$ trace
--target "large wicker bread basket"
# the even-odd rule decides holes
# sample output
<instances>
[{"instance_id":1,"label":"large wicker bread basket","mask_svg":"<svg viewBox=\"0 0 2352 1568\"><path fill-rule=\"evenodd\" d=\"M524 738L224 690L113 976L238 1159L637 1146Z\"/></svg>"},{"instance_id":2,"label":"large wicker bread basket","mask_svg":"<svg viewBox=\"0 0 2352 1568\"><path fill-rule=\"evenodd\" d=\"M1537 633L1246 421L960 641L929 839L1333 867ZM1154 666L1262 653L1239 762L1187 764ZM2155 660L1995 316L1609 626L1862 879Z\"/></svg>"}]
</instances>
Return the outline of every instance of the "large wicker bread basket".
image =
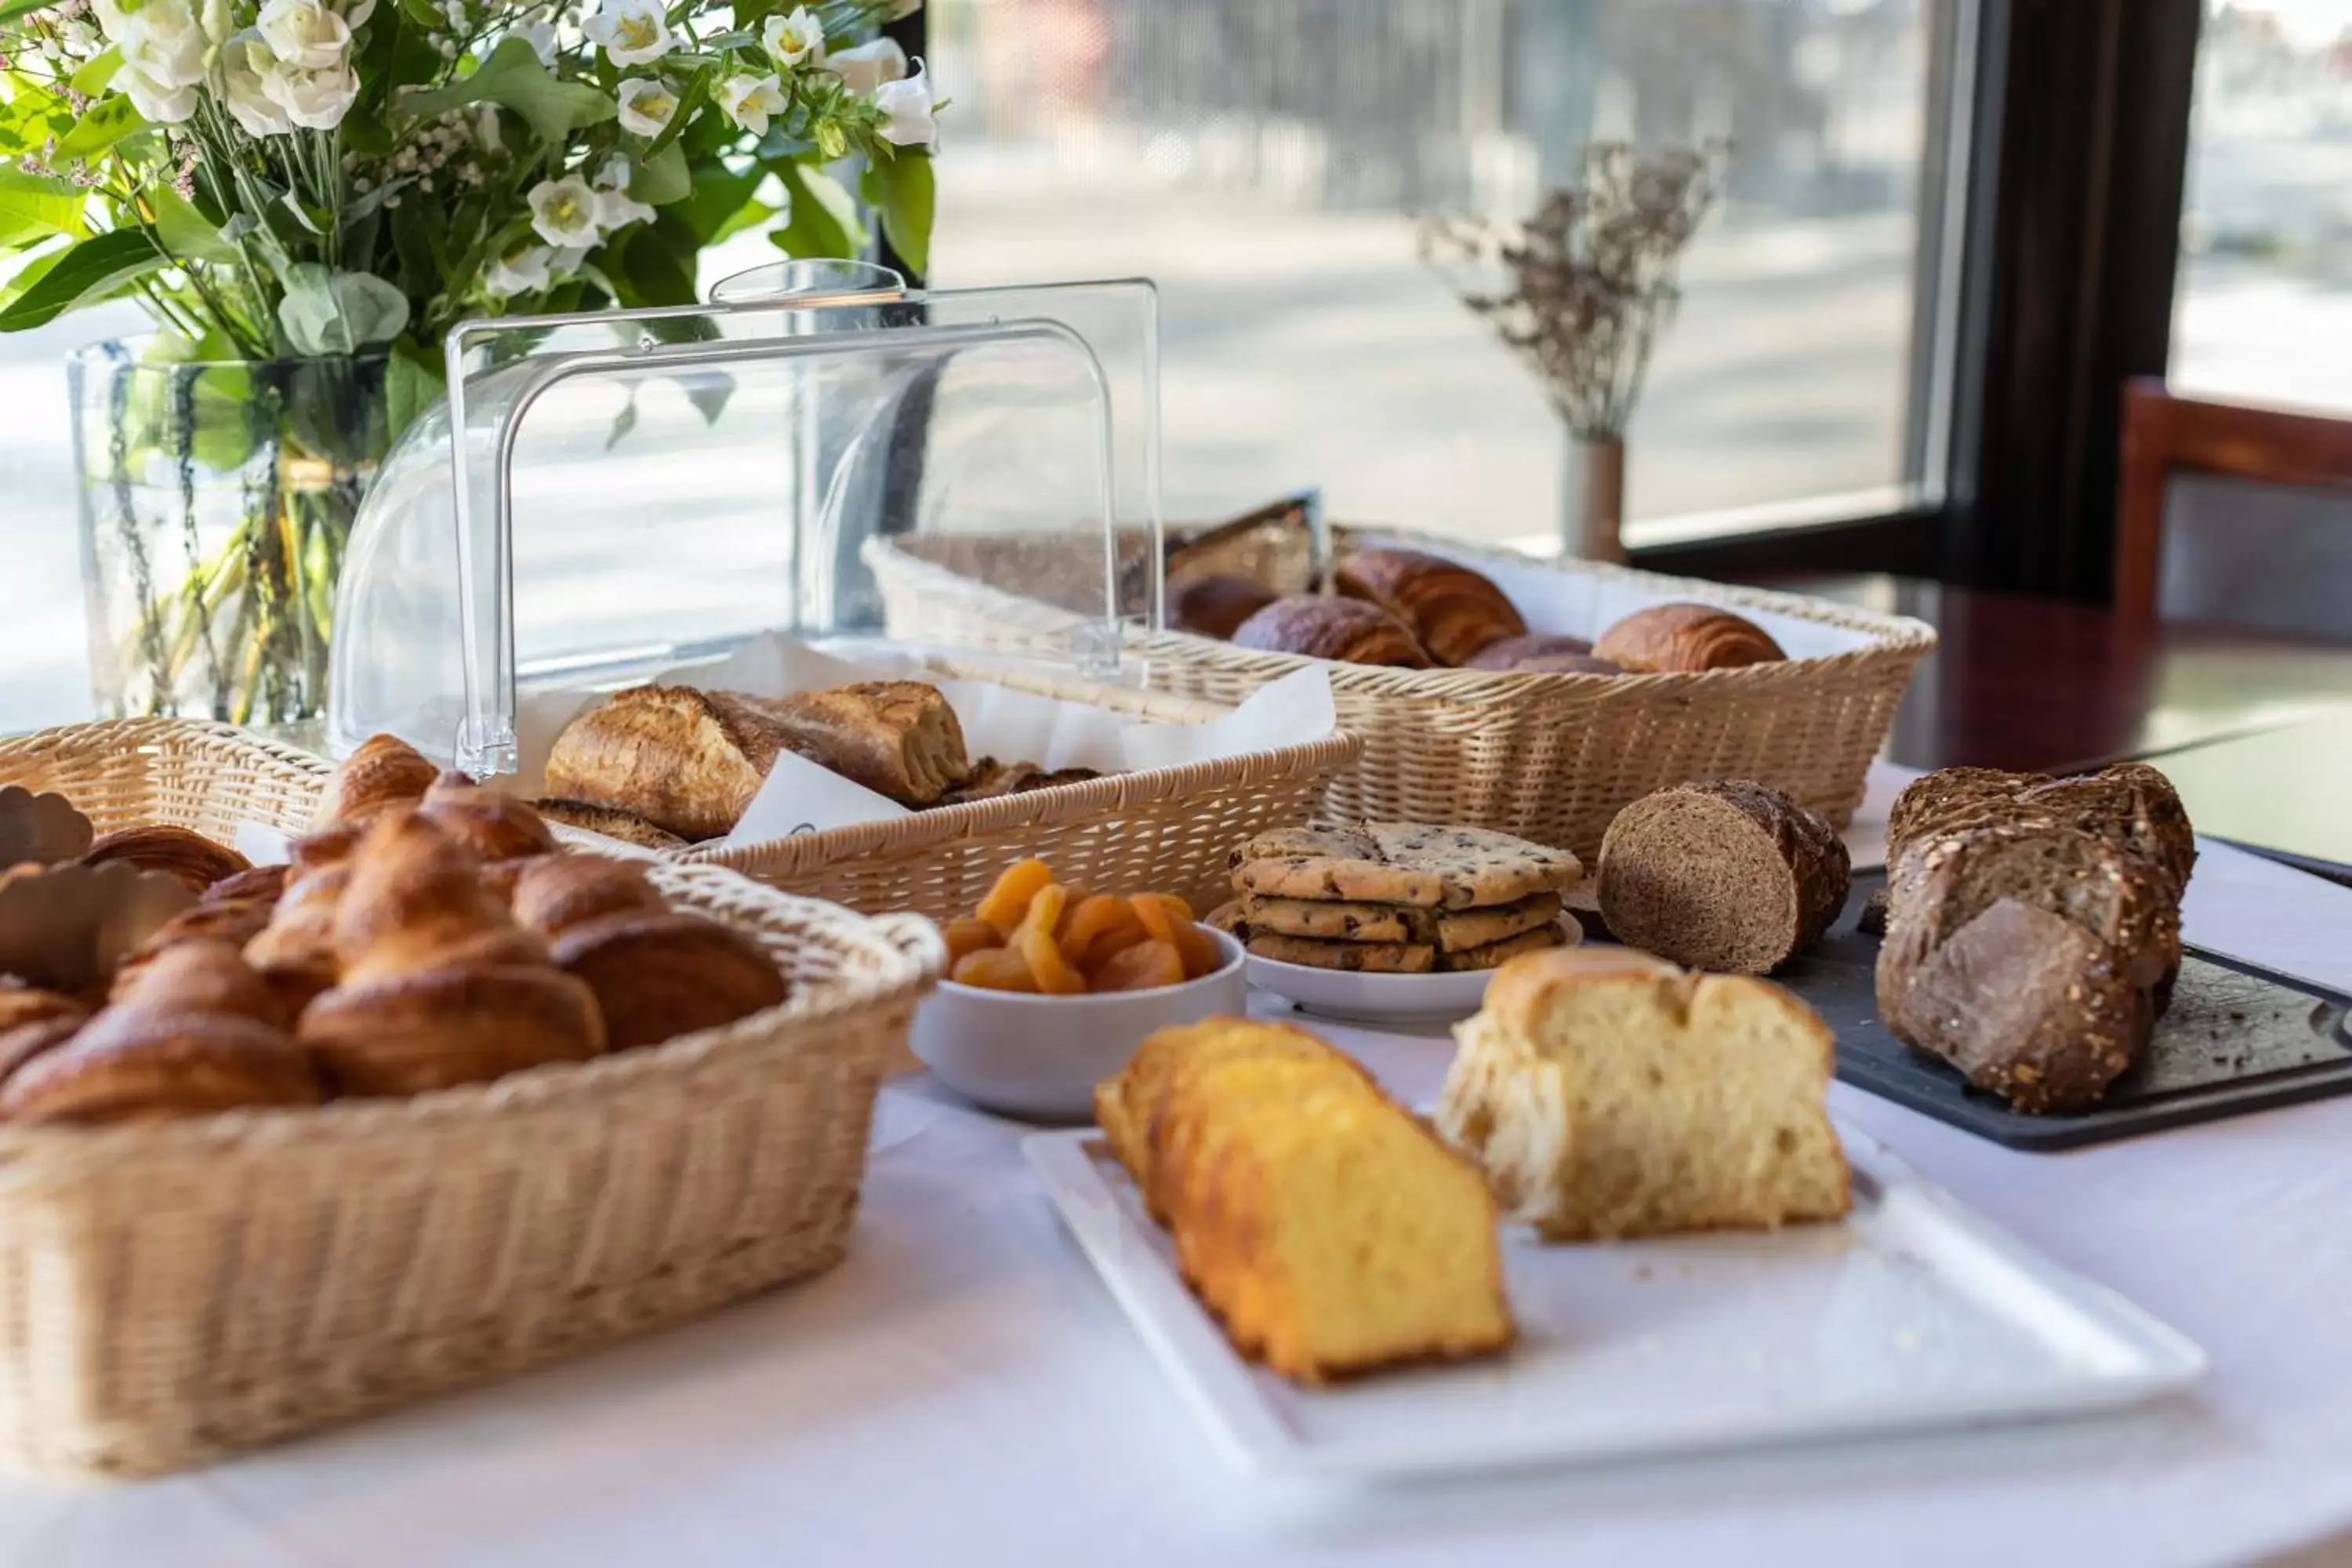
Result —
<instances>
[{"instance_id":1,"label":"large wicker bread basket","mask_svg":"<svg viewBox=\"0 0 2352 1568\"><path fill-rule=\"evenodd\" d=\"M493 1378L825 1269L840 1258L855 1215L876 1088L942 956L936 931L912 916L877 921L762 888L715 867L659 866L651 874L673 901L753 931L794 982L788 1004L730 1026L644 1049L421 1097L106 1129L0 1129L0 1458L17 1468L116 1476L172 1469L455 1386ZM308 819L322 767L219 727L148 721L81 727L0 746L0 780L67 794L104 828L160 819L222 834L239 819L294 829Z\"/></svg>"},{"instance_id":2,"label":"large wicker bread basket","mask_svg":"<svg viewBox=\"0 0 2352 1568\"><path fill-rule=\"evenodd\" d=\"M1851 647L1823 656L1708 672L1612 676L1401 669L1328 663L1342 727L1364 738L1360 761L1333 777L1318 807L1325 819L1370 818L1481 826L1592 855L1617 809L1651 791L1690 779L1740 776L1770 784L1843 824L1862 799L1867 770L1917 664L1935 647L1935 633L1922 623L1808 598L1576 562L1552 563L1385 530L1336 531L1426 546L1465 563L1502 572L1551 571L1592 590L1654 600L1686 599L1844 633ZM931 636L1017 655L1066 637L1078 616L1053 595L1054 569L1035 540L954 535L870 541L866 552L894 632L920 626ZM1152 689L1228 705L1311 661L1181 634L1136 630L1127 641Z\"/></svg>"}]
</instances>

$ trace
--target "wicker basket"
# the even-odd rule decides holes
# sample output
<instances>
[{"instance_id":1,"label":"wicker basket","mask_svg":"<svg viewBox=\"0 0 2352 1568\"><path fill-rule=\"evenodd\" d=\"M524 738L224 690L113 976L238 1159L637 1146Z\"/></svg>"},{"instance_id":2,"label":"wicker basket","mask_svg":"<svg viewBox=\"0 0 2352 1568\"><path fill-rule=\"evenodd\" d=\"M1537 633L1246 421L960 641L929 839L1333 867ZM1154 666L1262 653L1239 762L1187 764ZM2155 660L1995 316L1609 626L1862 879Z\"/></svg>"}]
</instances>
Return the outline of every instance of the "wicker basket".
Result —
<instances>
[{"instance_id":1,"label":"wicker basket","mask_svg":"<svg viewBox=\"0 0 2352 1568\"><path fill-rule=\"evenodd\" d=\"M788 1004L734 1025L643 1049L419 1097L107 1129L0 1130L0 1459L22 1468L113 1476L165 1471L458 1385L489 1380L827 1268L840 1258L856 1205L876 1089L943 955L935 931L911 916L876 921L761 888L713 867L657 866L651 874L674 902L754 931L795 984ZM163 819L216 831L247 815L292 828L306 819L321 768L211 727L150 721L87 726L0 748L0 779L62 791L105 827Z\"/></svg>"},{"instance_id":2,"label":"wicker basket","mask_svg":"<svg viewBox=\"0 0 2352 1568\"><path fill-rule=\"evenodd\" d=\"M1266 752L1131 773L746 846L709 846L670 853L673 859L729 867L772 886L866 910L908 910L942 921L968 913L1005 866L1028 856L1045 858L1064 880L1096 889L1171 891L1205 910L1229 897L1225 857L1233 847L1271 826L1307 820L1328 779L1357 759L1362 742L1345 731ZM983 679L1050 697L1082 701L1147 723L1197 723L1221 717L1231 706L1024 669L934 660L940 674Z\"/></svg>"},{"instance_id":3,"label":"wicker basket","mask_svg":"<svg viewBox=\"0 0 2352 1568\"><path fill-rule=\"evenodd\" d=\"M1334 776L1318 806L1326 819L1375 818L1487 826L1593 856L1612 816L1628 802L1676 782L1706 777L1748 777L1777 787L1843 825L1864 796L1865 775L1916 665L1937 643L1925 624L1803 597L1566 561L1545 568L1660 598L1691 599L1742 612L1783 616L1860 634L1867 642L1848 652L1724 670L1613 677L1328 666L1342 726L1365 739L1360 763ZM1078 618L1054 601L1055 563L1037 558L1041 542L962 535L874 541L865 553L884 597L887 626L1009 653L1030 653L1066 639ZM1136 631L1128 639L1153 688L1228 705L1311 661L1180 634ZM1530 569L1529 557L1429 541L1455 560ZM1412 534L1384 529L1335 531L1409 542ZM1024 595L989 585L993 582L1046 584Z\"/></svg>"}]
</instances>

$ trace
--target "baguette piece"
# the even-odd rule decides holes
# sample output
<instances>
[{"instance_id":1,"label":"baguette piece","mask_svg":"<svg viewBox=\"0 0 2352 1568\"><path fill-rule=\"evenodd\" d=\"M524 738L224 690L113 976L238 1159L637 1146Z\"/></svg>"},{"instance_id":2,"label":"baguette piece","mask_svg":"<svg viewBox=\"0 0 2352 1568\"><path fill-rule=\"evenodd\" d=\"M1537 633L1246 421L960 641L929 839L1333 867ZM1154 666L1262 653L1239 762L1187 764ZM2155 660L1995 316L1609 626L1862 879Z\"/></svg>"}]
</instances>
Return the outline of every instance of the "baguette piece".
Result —
<instances>
[{"instance_id":1,"label":"baguette piece","mask_svg":"<svg viewBox=\"0 0 2352 1568\"><path fill-rule=\"evenodd\" d=\"M628 812L686 841L721 837L734 826L782 752L790 751L822 763L815 747L759 705L729 693L650 685L621 691L572 721L556 738L545 769L547 794L552 797Z\"/></svg>"},{"instance_id":2,"label":"baguette piece","mask_svg":"<svg viewBox=\"0 0 2352 1568\"><path fill-rule=\"evenodd\" d=\"M900 805L915 809L934 804L973 772L960 719L937 687L919 681L894 680L859 683L773 699L742 699L785 726L796 752Z\"/></svg>"},{"instance_id":3,"label":"baguette piece","mask_svg":"<svg viewBox=\"0 0 2352 1568\"><path fill-rule=\"evenodd\" d=\"M1604 1239L1722 1227L1764 1227L1841 1216L1851 1207L1849 1168L1824 1107L1835 1046L1826 1024L1788 991L1750 977L1696 975L1633 949L1570 948L1518 959L1496 974L1481 1013L1455 1029L1459 1049L1448 1074L1438 1115L1439 1129L1478 1158L1503 1210L1555 1240Z\"/></svg>"},{"instance_id":4,"label":"baguette piece","mask_svg":"<svg viewBox=\"0 0 2352 1568\"><path fill-rule=\"evenodd\" d=\"M1621 809L1604 836L1596 879L1601 912L1617 939L1693 969L1728 973L1769 973L1819 942L1844 905L1850 884L1849 852L1827 820L1776 790L1746 780L1682 784L1656 792Z\"/></svg>"},{"instance_id":5,"label":"baguette piece","mask_svg":"<svg viewBox=\"0 0 2352 1568\"><path fill-rule=\"evenodd\" d=\"M2027 1112L2066 1111L2094 1103L2146 1050L2158 1012L2158 991L2179 963L2179 911L2161 869L2096 835L2070 827L2027 823L1953 832L1914 845L1892 875L1887 936L1879 954L1876 979L1880 1016L1897 1038L1952 1062L1973 1083Z\"/></svg>"}]
</instances>

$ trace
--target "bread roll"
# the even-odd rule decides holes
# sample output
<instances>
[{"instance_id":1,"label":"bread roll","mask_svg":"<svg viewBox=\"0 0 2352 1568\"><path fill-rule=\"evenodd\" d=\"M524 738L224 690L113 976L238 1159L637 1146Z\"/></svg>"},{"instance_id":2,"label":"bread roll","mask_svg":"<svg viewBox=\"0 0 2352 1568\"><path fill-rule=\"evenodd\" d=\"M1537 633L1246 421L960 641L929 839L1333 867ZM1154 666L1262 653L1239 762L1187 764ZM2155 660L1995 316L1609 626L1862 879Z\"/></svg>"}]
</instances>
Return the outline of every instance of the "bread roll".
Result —
<instances>
[{"instance_id":1,"label":"bread roll","mask_svg":"<svg viewBox=\"0 0 2352 1568\"><path fill-rule=\"evenodd\" d=\"M1754 624L1728 611L1697 604L1674 603L1650 606L1627 616L1606 629L1591 648L1594 656L1633 672L1700 671L1783 660L1785 655L1770 637Z\"/></svg>"},{"instance_id":2,"label":"bread roll","mask_svg":"<svg viewBox=\"0 0 2352 1568\"><path fill-rule=\"evenodd\" d=\"M1210 574L1188 577L1171 584L1167 591L1169 624L1172 628L1222 640L1230 638L1243 623L1278 597L1273 590L1251 579L1229 574Z\"/></svg>"},{"instance_id":3,"label":"bread roll","mask_svg":"<svg viewBox=\"0 0 2352 1568\"><path fill-rule=\"evenodd\" d=\"M1430 668L1431 658L1402 623L1376 606L1360 601L1309 595L1281 598L1256 613L1234 631L1232 640L1238 647L1359 664L1414 668Z\"/></svg>"},{"instance_id":4,"label":"bread roll","mask_svg":"<svg viewBox=\"0 0 2352 1568\"><path fill-rule=\"evenodd\" d=\"M1827 820L1778 791L1745 780L1683 784L1656 792L1621 809L1604 836L1596 879L1600 912L1618 940L1693 969L1725 973L1767 974L1818 942L1844 905L1851 879L1846 848Z\"/></svg>"},{"instance_id":5,"label":"bread roll","mask_svg":"<svg viewBox=\"0 0 2352 1568\"><path fill-rule=\"evenodd\" d=\"M1465 663L1465 668L1512 672L1612 675L1624 673L1621 667L1592 655L1590 644L1577 637L1547 634L1533 634L1503 638L1485 647Z\"/></svg>"},{"instance_id":6,"label":"bread roll","mask_svg":"<svg viewBox=\"0 0 2352 1568\"><path fill-rule=\"evenodd\" d=\"M1565 948L1520 958L1503 968L1488 986L1481 1013L1456 1029L1459 1048L1444 1083L1437 1126L1479 1158L1503 1211L1557 1240L1609 1239L1721 1227L1764 1227L1841 1216L1850 1208L1850 1180L1842 1145L1824 1108L1835 1055L1832 1031L1804 1003L1780 987L1747 977L1696 975L1631 949Z\"/></svg>"},{"instance_id":7,"label":"bread roll","mask_svg":"<svg viewBox=\"0 0 2352 1568\"><path fill-rule=\"evenodd\" d=\"M776 717L744 698L689 688L649 686L621 691L576 719L557 736L545 769L547 790L553 796L629 812L687 841L721 837L733 827L781 752L789 750L814 759L814 749Z\"/></svg>"},{"instance_id":8,"label":"bread roll","mask_svg":"<svg viewBox=\"0 0 2352 1568\"><path fill-rule=\"evenodd\" d=\"M614 916L660 913L667 906L639 866L602 856L578 854L548 858L527 867L513 885L509 910L520 925L550 940L574 928Z\"/></svg>"},{"instance_id":9,"label":"bread roll","mask_svg":"<svg viewBox=\"0 0 2352 1568\"><path fill-rule=\"evenodd\" d=\"M1528 627L1510 600L1488 579L1473 570L1439 557L1403 549L1359 551L1339 562L1333 583L1339 594L1376 605L1403 623L1439 665L1462 666L1490 643L1524 635Z\"/></svg>"}]
</instances>

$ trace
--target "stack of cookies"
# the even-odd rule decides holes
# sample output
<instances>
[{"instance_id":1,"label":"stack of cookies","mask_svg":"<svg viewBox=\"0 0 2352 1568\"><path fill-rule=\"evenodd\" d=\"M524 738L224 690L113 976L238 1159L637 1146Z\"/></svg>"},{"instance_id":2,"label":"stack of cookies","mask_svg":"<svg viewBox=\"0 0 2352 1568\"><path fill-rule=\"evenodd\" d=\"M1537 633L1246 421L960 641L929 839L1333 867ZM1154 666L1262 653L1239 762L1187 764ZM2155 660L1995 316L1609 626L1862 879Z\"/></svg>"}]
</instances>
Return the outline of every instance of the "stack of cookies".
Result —
<instances>
[{"instance_id":1,"label":"stack of cookies","mask_svg":"<svg viewBox=\"0 0 2352 1568\"><path fill-rule=\"evenodd\" d=\"M1233 884L1238 897L1210 918L1238 936L1252 953L1279 962L1363 973L1421 973L1492 969L1524 952L1567 945L1577 937L1573 918L1563 914L1561 894L1582 876L1580 862L1570 853L1483 829L1367 822L1344 828L1291 828L1262 834L1233 852Z\"/></svg>"}]
</instances>

